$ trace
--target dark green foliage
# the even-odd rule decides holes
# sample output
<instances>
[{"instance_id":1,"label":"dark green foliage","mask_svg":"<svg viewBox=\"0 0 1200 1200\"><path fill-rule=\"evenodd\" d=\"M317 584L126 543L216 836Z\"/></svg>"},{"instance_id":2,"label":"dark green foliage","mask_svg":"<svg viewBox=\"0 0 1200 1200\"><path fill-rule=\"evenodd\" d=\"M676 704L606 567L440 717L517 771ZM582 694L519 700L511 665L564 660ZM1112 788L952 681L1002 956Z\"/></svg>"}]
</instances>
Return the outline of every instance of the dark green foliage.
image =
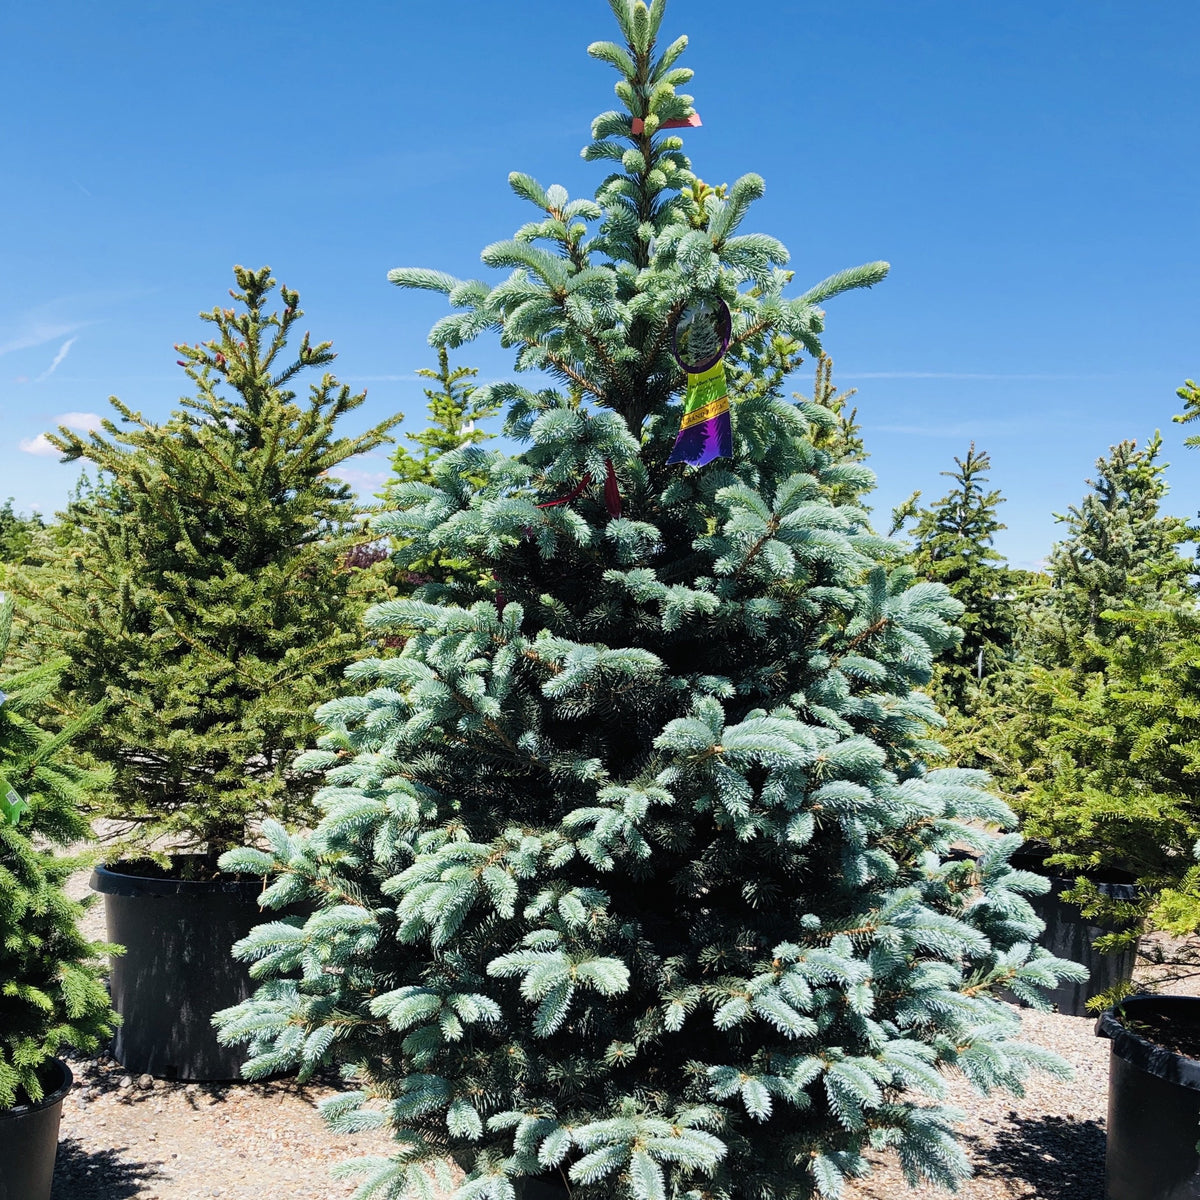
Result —
<instances>
[{"instance_id":1,"label":"dark green foliage","mask_svg":"<svg viewBox=\"0 0 1200 1200\"><path fill-rule=\"evenodd\" d=\"M476 445L495 436L477 427L477 423L495 416L499 409L499 403L485 399L473 400L480 390L468 381L478 374L477 369L465 367L450 368L448 350L443 346L438 349L439 366L437 371L426 368L419 368L416 374L440 384L438 388L425 388L424 393L428 400L428 424L421 432L407 434L406 438L422 448L417 458L402 444L397 446L392 459L393 483L431 480L431 465L442 455L465 445Z\"/></svg>"},{"instance_id":2,"label":"dark green foliage","mask_svg":"<svg viewBox=\"0 0 1200 1200\"><path fill-rule=\"evenodd\" d=\"M917 511L912 562L920 577L945 584L964 609L961 619L962 640L942 657L937 682L938 694L949 707L962 711L969 710L976 698L981 680L1002 670L1011 657L1016 625L1010 576L1002 556L993 547L994 535L1006 527L998 520L997 511L1004 498L997 489L986 489L990 459L986 451L977 452L972 442L964 459L955 458L956 470L941 472L953 480L954 487L931 507Z\"/></svg>"},{"instance_id":3,"label":"dark green foliage","mask_svg":"<svg viewBox=\"0 0 1200 1200\"><path fill-rule=\"evenodd\" d=\"M1082 879L1070 894L1088 912L1122 920L1130 926L1125 938L1108 938L1115 945L1135 935L1148 915L1155 925L1181 935L1200 930L1200 876L1192 852L1200 840L1200 805L1195 792L1200 773L1200 615L1193 606L1168 606L1112 613L1109 645L1103 648L1103 669L1081 678L1062 670L1034 670L1023 696L1037 735L1037 758L1025 766L1026 789L1017 797L1026 834L1054 850L1052 861L1068 876L1118 868L1135 874L1144 894L1137 906L1109 907L1095 886Z\"/></svg>"},{"instance_id":4,"label":"dark green foliage","mask_svg":"<svg viewBox=\"0 0 1200 1200\"><path fill-rule=\"evenodd\" d=\"M1050 863L1078 879L1069 895L1084 911L1123 924L1124 932L1104 938L1100 945L1117 947L1137 936L1147 922L1180 935L1200 930L1200 875L1192 853L1200 838L1200 807L1194 798L1200 771L1200 615L1188 578L1192 565L1178 550L1194 533L1188 522L1159 511L1167 486L1157 433L1143 448L1127 440L1098 461L1091 492L1063 518L1070 535L1051 552L1052 583L1033 601L1022 670L1015 678L995 743L1011 756L1010 786L1027 835L1053 850ZM1111 905L1085 876L1112 867L1133 873L1142 888L1138 904Z\"/></svg>"},{"instance_id":5,"label":"dark green foliage","mask_svg":"<svg viewBox=\"0 0 1200 1200\"><path fill-rule=\"evenodd\" d=\"M1177 551L1194 533L1187 521L1161 513L1160 508L1168 489L1165 473L1167 465L1159 461L1162 439L1158 432L1140 448L1134 440L1122 441L1096 462L1096 479L1087 481L1091 489L1081 502L1056 519L1064 523L1068 533L1051 551L1048 566L1053 581L1043 614L1033 632L1039 643L1031 653L1044 666L1067 666L1081 673L1102 669L1103 656L1097 652L1122 633L1122 627L1105 617L1106 613L1176 602L1185 597L1192 564Z\"/></svg>"},{"instance_id":6,"label":"dark green foliage","mask_svg":"<svg viewBox=\"0 0 1200 1200\"><path fill-rule=\"evenodd\" d=\"M1188 578L1192 565L1178 550L1193 532L1188 522L1159 511L1167 492L1166 465L1158 461L1162 440L1156 435L1140 450L1132 440L1111 447L1109 456L1097 460L1097 474L1082 502L1061 518L1069 534L1051 550L1049 579L1035 576L1020 591L1018 607L1022 615L1018 670L1014 672L1005 697L1004 734L995 744L1006 747L1012 762L1006 773L1022 813L1031 820L1048 805L1046 816L1052 819L1064 800L1053 781L1069 769L1064 754L1087 771L1096 753L1092 733L1083 728L1107 702L1103 698L1114 670L1123 675L1131 664L1129 646L1148 636L1144 649L1153 661L1162 629L1176 626L1157 615L1178 610L1182 621L1195 602Z\"/></svg>"},{"instance_id":7,"label":"dark green foliage","mask_svg":"<svg viewBox=\"0 0 1200 1200\"><path fill-rule=\"evenodd\" d=\"M32 548L35 535L46 526L38 514L26 517L14 511L11 496L0 508L0 563L23 563Z\"/></svg>"},{"instance_id":8,"label":"dark green foliage","mask_svg":"<svg viewBox=\"0 0 1200 1200\"><path fill-rule=\"evenodd\" d=\"M271 273L237 268L236 308L218 308L202 315L216 335L202 344L176 347L196 393L160 425L112 399L121 424L105 420L103 432L84 438L65 429L49 437L70 459L85 458L99 468L99 480L61 515L67 538L66 565L26 579L27 589L48 611L54 644L67 654L66 681L69 700L77 708L106 700L106 717L86 734L86 747L117 772L109 815L130 825L141 847L166 834L172 847L219 852L244 840L247 823L266 815L300 820L307 812L313 784L293 772L292 759L313 735L312 707L329 693L356 651L359 625L344 555L364 538L349 488L332 474L345 461L380 444L397 417L356 436L340 436L336 428L364 399L323 373L302 403L289 386L303 372L322 368L335 358L328 344L312 345L306 332L293 358L285 353L300 313L297 293L282 288L283 313L270 313Z\"/></svg>"},{"instance_id":9,"label":"dark green foliage","mask_svg":"<svg viewBox=\"0 0 1200 1200\"><path fill-rule=\"evenodd\" d=\"M70 760L71 743L98 714L92 713L55 734L42 727L47 697L58 684L63 663L11 674L6 667L12 631L13 601L0 598L0 787L0 804L11 791L22 801L0 812L0 1109L38 1099L44 1094L39 1071L49 1059L69 1046L83 1052L94 1050L112 1031L114 1020L101 979L102 957L110 947L84 940L76 925L85 905L68 899L61 885L78 863L75 859L55 857L44 848L47 842L65 846L83 832L76 806L85 794L107 784L104 774L86 771Z\"/></svg>"},{"instance_id":10,"label":"dark green foliage","mask_svg":"<svg viewBox=\"0 0 1200 1200\"><path fill-rule=\"evenodd\" d=\"M1053 785L1068 778L1076 720L1088 720L1078 708L1091 709L1106 686L1114 652L1131 631L1122 614L1191 605L1190 562L1178 550L1195 532L1187 521L1162 513L1161 504L1167 493L1166 465L1160 461L1161 439L1157 434L1140 449L1135 441L1120 442L1096 462L1096 475L1082 501L1059 518L1068 533L1050 552L1048 573L1006 571L1005 595L1015 634L1009 647L1013 664L1001 672L986 672L978 690L967 687L957 702L948 706L947 742L954 762L989 769L1026 819L1028 830L1042 829L1037 812L1053 819L1068 793ZM1085 758L1092 731L1082 732L1076 750Z\"/></svg>"},{"instance_id":11,"label":"dark green foliage","mask_svg":"<svg viewBox=\"0 0 1200 1200\"><path fill-rule=\"evenodd\" d=\"M1010 1039L1019 1022L990 992L1004 984L1027 998L1070 967L1030 947L1039 927L1023 894L1039 884L1006 863L1019 839L985 832L1013 819L973 772L926 770L932 657L955 641L958 605L942 584L917 582L858 502L873 479L830 389L794 404L782 397L783 367L800 347L819 355L824 299L883 278L883 263L840 274L791 299L785 249L772 238L738 231L764 184L754 175L700 194L679 137L658 135L659 121L691 113L680 41L654 50L663 5L613 0L624 44L596 43L590 53L616 66L622 110L597 117L585 156L611 169L592 201L512 175L537 217L482 258L509 271L494 287L415 267L392 272L398 284L446 292L457 311L434 326L433 344L453 346L495 326L522 368L547 371L562 387L491 386L521 455L464 446L434 462L431 482L400 485L378 529L401 540L401 563L445 551L477 568L370 610L368 628L406 639L400 655L357 662L349 671L360 693L323 706L321 747L302 761L327 772L319 827L303 837L266 825L266 848L231 852L225 866L275 876L265 902L317 901L318 913L262 925L239 947L262 985L254 1000L217 1016L226 1039L252 1043L251 1074L343 1063L351 1089L324 1107L335 1129L392 1128L394 1157L361 1161L362 1197L431 1196L435 1178L462 1200L513 1200L513 1181L550 1172L580 1197L836 1197L845 1179L866 1172L865 1148L896 1145L908 1174L948 1183L965 1172L938 1068L957 1067L981 1087L1018 1086L1031 1063L1062 1064ZM665 466L679 421L683 378L668 349L673 321L692 298L717 292L731 305L734 457L699 470ZM601 497L607 459L621 484L623 514L612 519ZM979 863L949 859L953 842L978 847ZM589 475L573 502L543 508ZM466 1174L449 1178L447 1154Z\"/></svg>"},{"instance_id":12,"label":"dark green foliage","mask_svg":"<svg viewBox=\"0 0 1200 1200\"><path fill-rule=\"evenodd\" d=\"M1031 614L1041 615L1051 580L1042 572L1006 568L1007 597L1012 610L1014 637L1009 648L1011 661L1000 660L998 669L968 684L962 708L943 698L938 707L947 722L937 735L946 750L949 764L987 771L999 793L1009 800L1026 785L1021 766L1022 757L1026 757L1029 738L1026 722L1030 706L1028 693L1035 664L1027 654L1031 641Z\"/></svg>"}]
</instances>

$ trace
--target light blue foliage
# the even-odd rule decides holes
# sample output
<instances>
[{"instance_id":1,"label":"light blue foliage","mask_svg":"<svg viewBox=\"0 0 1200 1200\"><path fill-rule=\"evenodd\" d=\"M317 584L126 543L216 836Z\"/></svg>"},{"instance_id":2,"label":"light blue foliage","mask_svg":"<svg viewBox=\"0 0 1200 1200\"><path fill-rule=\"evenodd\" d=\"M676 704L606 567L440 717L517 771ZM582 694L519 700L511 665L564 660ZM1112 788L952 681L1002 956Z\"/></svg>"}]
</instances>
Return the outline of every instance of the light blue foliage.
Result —
<instances>
[{"instance_id":1,"label":"light blue foliage","mask_svg":"<svg viewBox=\"0 0 1200 1200\"><path fill-rule=\"evenodd\" d=\"M359 1196L515 1200L514 1182L551 1171L583 1199L832 1198L865 1170L864 1148L894 1146L909 1177L949 1185L968 1169L941 1099L945 1069L958 1068L981 1089L1019 1090L1030 1069L1062 1069L1057 1059L1013 1041L1020 1022L994 995L1004 987L1031 1001L1074 968L1036 949L1035 878L1011 869L1013 816L978 773L935 769L937 715L924 692L936 655L957 642L960 607L941 585L916 583L860 503L874 476L837 445L837 418L819 404L786 400L781 383L800 349L818 350L825 299L883 278L883 263L839 273L795 297L785 248L746 226L764 181L748 173L722 193L703 193L667 120L691 115L682 39L656 51L662 1L610 0L624 39L590 48L617 71L620 108L597 118L585 157L613 170L589 200L515 173L509 183L537 215L483 253L498 281L461 281L425 268L393 271L394 283L445 293L456 311L435 326L430 340L452 346L490 329L555 386L488 385L522 454L464 446L436 462L431 483L401 485L378 530L403 541L401 568L438 554L468 567L372 609L366 624L376 652L350 669L359 693L322 706L323 738L301 763L325 774L319 827L305 836L267 828L262 847L229 855L228 866L273 874L267 905L307 904L310 915L265 922L237 947L261 984L252 1001L217 1016L225 1039L250 1044L250 1075L342 1064L350 1089L324 1109L335 1128L392 1128L395 1156L359 1162ZM669 350L671 327L684 305L708 292L731 306L734 456L697 470L664 466L678 426L683 377ZM603 495L610 463L623 510L614 517ZM462 1174L436 1183L448 1157Z\"/></svg>"}]
</instances>

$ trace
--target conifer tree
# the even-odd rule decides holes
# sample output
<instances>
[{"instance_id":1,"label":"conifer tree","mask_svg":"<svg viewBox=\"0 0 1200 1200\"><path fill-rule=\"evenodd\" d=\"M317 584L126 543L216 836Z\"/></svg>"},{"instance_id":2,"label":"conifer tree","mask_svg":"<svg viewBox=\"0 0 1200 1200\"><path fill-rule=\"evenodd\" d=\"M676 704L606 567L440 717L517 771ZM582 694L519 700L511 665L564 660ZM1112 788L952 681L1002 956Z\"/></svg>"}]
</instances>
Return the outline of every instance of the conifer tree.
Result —
<instances>
[{"instance_id":1,"label":"conifer tree","mask_svg":"<svg viewBox=\"0 0 1200 1200\"><path fill-rule=\"evenodd\" d=\"M443 455L464 446L477 445L492 439L496 435L479 427L479 423L496 415L501 405L469 381L478 374L477 369L463 366L451 368L447 348L438 347L438 369L421 368L416 372L420 376L434 381L440 386L426 389L428 420L425 429L405 436L422 448L420 456L415 456L401 443L392 458L392 474L381 496L386 506L395 487L401 483L433 483L432 465ZM419 584L433 580L449 582L456 571L470 570L470 564L436 552L420 560L408 563L402 568L395 564L381 563L379 570L386 580L392 596L408 594Z\"/></svg>"},{"instance_id":2,"label":"conifer tree","mask_svg":"<svg viewBox=\"0 0 1200 1200\"><path fill-rule=\"evenodd\" d=\"M1180 424L1188 424L1200 418L1200 387L1192 379L1187 379L1182 387L1177 389L1176 394L1184 403L1184 412L1173 417L1174 422ZM1185 446L1194 447L1200 446L1200 435L1193 435L1185 440Z\"/></svg>"},{"instance_id":3,"label":"conifer tree","mask_svg":"<svg viewBox=\"0 0 1200 1200\"><path fill-rule=\"evenodd\" d=\"M1161 504L1168 491L1166 464L1159 460L1163 440L1158 432L1141 447L1131 439L1110 447L1110 454L1096 461L1096 479L1086 481L1091 489L1079 504L1056 518L1066 526L1067 535L1053 547L1048 563L1052 581L1044 615L1034 630L1040 644L1032 653L1044 666L1069 666L1080 672L1101 669L1103 656L1096 649L1110 644L1123 628L1105 618L1105 613L1175 602L1186 595L1191 563L1177 551L1194 533L1186 520L1161 513Z\"/></svg>"},{"instance_id":4,"label":"conifer tree","mask_svg":"<svg viewBox=\"0 0 1200 1200\"><path fill-rule=\"evenodd\" d=\"M1037 737L1036 754L1023 764L1025 789L1016 796L1026 835L1049 849L1055 871L1076 881L1065 897L1119 930L1096 943L1103 950L1132 945L1147 920L1181 937L1200 930L1200 873L1193 851L1200 842L1200 807L1195 798L1195 779L1200 763L1200 614L1194 604L1153 607L1109 613L1109 643L1099 648L1103 669L1080 678L1065 669L1033 671L1022 695L1027 715L1014 714L1018 729ZM1111 869L1129 872L1140 886L1135 902L1109 901L1093 880L1097 873ZM1106 993L1094 1005L1103 1008L1120 996Z\"/></svg>"},{"instance_id":5,"label":"conifer tree","mask_svg":"<svg viewBox=\"0 0 1200 1200\"><path fill-rule=\"evenodd\" d=\"M83 768L70 758L72 741L100 714L92 710L57 733L45 727L47 702L59 682L64 663L49 662L11 674L9 667L13 625L13 601L0 593L0 1110L42 1098L44 1087L42 1069L48 1060L69 1046L84 1053L95 1049L112 1031L115 1021L101 977L109 947L83 938L77 925L85 905L67 898L62 885L79 860L50 854L47 846L65 846L86 833L78 811L85 795L107 785L106 775Z\"/></svg>"},{"instance_id":6,"label":"conifer tree","mask_svg":"<svg viewBox=\"0 0 1200 1200\"><path fill-rule=\"evenodd\" d=\"M965 458L955 457L956 470L941 472L954 481L950 491L929 508L919 510L914 531L913 565L920 577L945 584L964 610L960 620L963 640L943 656L938 679L939 692L948 706L961 712L971 708L983 678L992 676L1010 660L1016 625L1010 577L1003 558L993 547L995 533L1005 528L996 515L1003 498L998 489L986 489L991 459L985 450L977 452L972 441Z\"/></svg>"},{"instance_id":7,"label":"conifer tree","mask_svg":"<svg viewBox=\"0 0 1200 1200\"><path fill-rule=\"evenodd\" d=\"M419 368L417 375L435 381L440 387L423 389L428 401L428 424L422 431L407 434L406 438L421 447L420 457L415 456L402 444L397 446L392 459L393 482L430 481L432 464L442 455L465 445L473 445L491 439L494 435L478 427L478 423L495 416L499 409L499 402L482 399L478 402L472 399L479 393L478 387L469 381L479 374L476 368L450 367L448 350L442 345L438 350L439 369Z\"/></svg>"},{"instance_id":8,"label":"conifer tree","mask_svg":"<svg viewBox=\"0 0 1200 1200\"><path fill-rule=\"evenodd\" d=\"M211 857L245 840L247 822L267 814L286 820L304 816L313 783L295 775L292 761L313 735L312 708L332 690L357 649L359 612L349 593L354 574L342 562L347 549L364 539L349 488L332 474L345 461L382 443L394 417L357 436L339 435L338 424L364 400L324 372L301 403L290 385L302 373L324 367L335 357L328 343L312 345L306 332L292 358L286 348L302 315L296 292L282 288L282 314L266 308L275 284L268 270L236 268L235 307L202 314L216 336L201 344L176 347L196 393L160 424L111 399L119 419L86 438L65 428L48 437L70 460L84 458L98 467L99 479L62 514L70 558L65 569L25 579L30 601L42 603L52 627L51 640L68 656L65 678L69 701L78 708L106 700L105 716L84 735L85 746L116 772L109 816L135 829L140 847L165 834L173 848L203 851Z\"/></svg>"},{"instance_id":9,"label":"conifer tree","mask_svg":"<svg viewBox=\"0 0 1200 1200\"><path fill-rule=\"evenodd\" d=\"M36 513L28 517L15 511L11 496L0 508L0 564L9 563L20 563L24 561L32 546L36 534L45 527L44 521Z\"/></svg>"},{"instance_id":10,"label":"conifer tree","mask_svg":"<svg viewBox=\"0 0 1200 1200\"><path fill-rule=\"evenodd\" d=\"M1195 777L1200 765L1200 729L1195 716L1200 695L1200 611L1187 577L1193 568L1178 548L1195 533L1187 521L1160 512L1168 488L1157 434L1141 448L1126 440L1098 461L1091 492L1063 518L1071 533L1052 552L1053 583L1037 613L1032 651L1037 658L1023 670L1003 736L1016 753L1016 801L1026 834L1053 851L1048 862L1077 881L1066 897L1119 929L1096 944L1116 950L1136 939L1146 921L1181 936L1200 929L1200 872L1192 853L1200 837L1200 810L1195 801ZM1110 867L1131 873L1140 885L1137 903L1111 903L1087 877ZM1193 404L1187 384L1178 393L1188 406L1175 421L1187 421ZM1098 1006L1120 998L1111 993L1097 999Z\"/></svg>"},{"instance_id":11,"label":"conifer tree","mask_svg":"<svg viewBox=\"0 0 1200 1200\"><path fill-rule=\"evenodd\" d=\"M598 116L585 157L610 167L593 200L515 173L510 183L538 214L513 237L483 251L484 264L510 272L494 286L413 267L392 272L395 283L445 293L458 311L434 325L432 343L454 347L488 329L558 386L492 385L522 454L464 446L433 463L433 482L401 485L379 529L407 541L407 561L443 548L480 569L373 608L367 625L408 636L401 653L352 666L361 694L324 705L321 746L304 761L327 772L320 826L309 836L266 827L269 846L227 854L226 867L272 874L266 904L316 899L319 913L262 925L239 948L263 986L250 1002L217 1016L226 1039L252 1043L251 1075L340 1061L351 1086L324 1108L336 1129L388 1126L397 1138L393 1157L363 1161L361 1197L432 1196L435 1181L462 1200L510 1200L533 1179L589 1197L831 1197L865 1169L864 1148L895 1146L908 1175L950 1183L968 1168L954 1137L939 1067L956 1066L982 1087L1017 1086L1030 1064L1058 1060L1010 1040L1018 1021L990 992L1003 984L1031 999L1066 966L1032 947L1039 927L1022 893L1039 885L1006 864L1017 839L984 832L1013 818L974 772L926 770L931 658L954 640L958 605L940 583L917 583L855 499L872 478L850 449L822 448L839 420L830 408L759 385L789 339L819 355L823 300L883 278L883 263L843 272L792 298L781 243L740 229L764 182L751 174L695 203L695 177L671 126L694 118L681 39L657 48L662 1L611 0L624 39L589 49L617 69L620 110ZM669 351L674 322L694 300L718 295L732 310L733 457L699 468L666 465L679 425L683 375ZM946 858L958 838L980 849L979 864Z\"/></svg>"},{"instance_id":12,"label":"conifer tree","mask_svg":"<svg viewBox=\"0 0 1200 1200\"><path fill-rule=\"evenodd\" d=\"M833 360L824 352L817 357L812 402L832 413L836 419L833 428L814 430L815 445L829 453L834 460L848 463L865 461L868 456L857 415L857 409L849 407L849 403L856 394L858 389L841 390L833 382ZM830 498L852 500L866 508L864 498L869 492L869 486L852 482L833 492ZM802 401L807 398L793 392L793 398Z\"/></svg>"}]
</instances>

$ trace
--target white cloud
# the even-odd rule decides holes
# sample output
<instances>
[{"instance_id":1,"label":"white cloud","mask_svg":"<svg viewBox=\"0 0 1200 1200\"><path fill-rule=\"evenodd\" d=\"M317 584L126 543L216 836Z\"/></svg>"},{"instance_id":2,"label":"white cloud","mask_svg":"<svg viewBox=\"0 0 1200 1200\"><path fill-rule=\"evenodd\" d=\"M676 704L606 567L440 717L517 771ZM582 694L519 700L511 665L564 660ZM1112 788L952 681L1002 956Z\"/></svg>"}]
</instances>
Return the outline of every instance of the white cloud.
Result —
<instances>
[{"instance_id":1,"label":"white cloud","mask_svg":"<svg viewBox=\"0 0 1200 1200\"><path fill-rule=\"evenodd\" d=\"M101 429L103 418L98 413L72 411L61 414L55 418L55 424L65 426L70 429L83 432L91 432Z\"/></svg>"},{"instance_id":2,"label":"white cloud","mask_svg":"<svg viewBox=\"0 0 1200 1200\"><path fill-rule=\"evenodd\" d=\"M54 420L55 426L64 426L78 432L89 432L97 430L101 427L102 417L96 413L73 411L60 414ZM23 439L18 443L20 450L31 455L47 457L61 455L60 451L47 440L46 434L42 433L33 438Z\"/></svg>"},{"instance_id":3,"label":"white cloud","mask_svg":"<svg viewBox=\"0 0 1200 1200\"><path fill-rule=\"evenodd\" d=\"M73 332L87 323L78 321L70 322L61 322L33 319L27 321L0 343L0 356L16 351L38 346Z\"/></svg>"},{"instance_id":4,"label":"white cloud","mask_svg":"<svg viewBox=\"0 0 1200 1200\"><path fill-rule=\"evenodd\" d=\"M379 472L365 471L353 468L335 468L330 473L346 483L359 492L376 490L382 487L389 477L389 472Z\"/></svg>"},{"instance_id":5,"label":"white cloud","mask_svg":"<svg viewBox=\"0 0 1200 1200\"><path fill-rule=\"evenodd\" d=\"M44 372L35 379L34 383L39 383L51 376L66 357L74 343L78 340L78 336L73 336L63 343L50 365Z\"/></svg>"},{"instance_id":6,"label":"white cloud","mask_svg":"<svg viewBox=\"0 0 1200 1200\"><path fill-rule=\"evenodd\" d=\"M112 317L116 310L134 300L141 300L161 289L121 288L78 292L59 296L20 312L0 305L0 356L69 337L81 329Z\"/></svg>"},{"instance_id":7,"label":"white cloud","mask_svg":"<svg viewBox=\"0 0 1200 1200\"><path fill-rule=\"evenodd\" d=\"M31 439L24 439L19 442L20 451L37 456L58 456L61 452L47 440L46 435L42 433Z\"/></svg>"}]
</instances>

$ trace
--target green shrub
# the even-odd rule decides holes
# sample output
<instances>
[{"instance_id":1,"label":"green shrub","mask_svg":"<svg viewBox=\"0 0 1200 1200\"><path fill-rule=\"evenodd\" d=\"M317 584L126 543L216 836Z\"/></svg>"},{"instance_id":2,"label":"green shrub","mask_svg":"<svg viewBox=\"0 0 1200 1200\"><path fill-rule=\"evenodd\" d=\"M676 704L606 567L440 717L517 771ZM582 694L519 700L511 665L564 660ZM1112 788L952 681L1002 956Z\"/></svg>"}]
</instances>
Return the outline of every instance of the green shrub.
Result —
<instances>
[{"instance_id":1,"label":"green shrub","mask_svg":"<svg viewBox=\"0 0 1200 1200\"><path fill-rule=\"evenodd\" d=\"M66 844L86 832L77 807L84 795L106 785L106 775L87 771L70 762L71 743L99 713L91 712L54 735L39 723L48 695L55 689L65 664L61 662L11 675L3 668L12 637L13 601L0 597L0 823L0 1109L42 1098L41 1070L48 1060L65 1049L92 1051L110 1034L115 1024L101 976L110 947L84 939L77 926L85 905L68 898L62 885L79 860L54 856L43 848L46 842Z\"/></svg>"},{"instance_id":2,"label":"green shrub","mask_svg":"<svg viewBox=\"0 0 1200 1200\"><path fill-rule=\"evenodd\" d=\"M265 816L296 822L307 818L313 784L292 771L293 759L313 736L312 708L334 688L359 648L361 609L345 554L366 538L352 491L335 473L350 458L379 446L397 416L353 437L340 434L341 423L365 398L321 371L303 403L292 389L293 380L332 362L330 344L311 345L307 332L289 349L301 312L297 293L281 289L282 312L270 312L271 272L236 268L235 307L201 314L216 332L208 342L176 347L196 393L164 422L151 422L113 398L117 418L89 437L63 428L48 437L70 459L87 459L100 470L96 484L62 514L65 562L21 577L31 599L46 614L45 638L69 657L64 676L67 700L78 709L104 701L104 716L85 733L86 748L116 773L107 815L125 826L139 855L156 845L204 853L213 870L219 853L244 841L248 824Z\"/></svg>"}]
</instances>

